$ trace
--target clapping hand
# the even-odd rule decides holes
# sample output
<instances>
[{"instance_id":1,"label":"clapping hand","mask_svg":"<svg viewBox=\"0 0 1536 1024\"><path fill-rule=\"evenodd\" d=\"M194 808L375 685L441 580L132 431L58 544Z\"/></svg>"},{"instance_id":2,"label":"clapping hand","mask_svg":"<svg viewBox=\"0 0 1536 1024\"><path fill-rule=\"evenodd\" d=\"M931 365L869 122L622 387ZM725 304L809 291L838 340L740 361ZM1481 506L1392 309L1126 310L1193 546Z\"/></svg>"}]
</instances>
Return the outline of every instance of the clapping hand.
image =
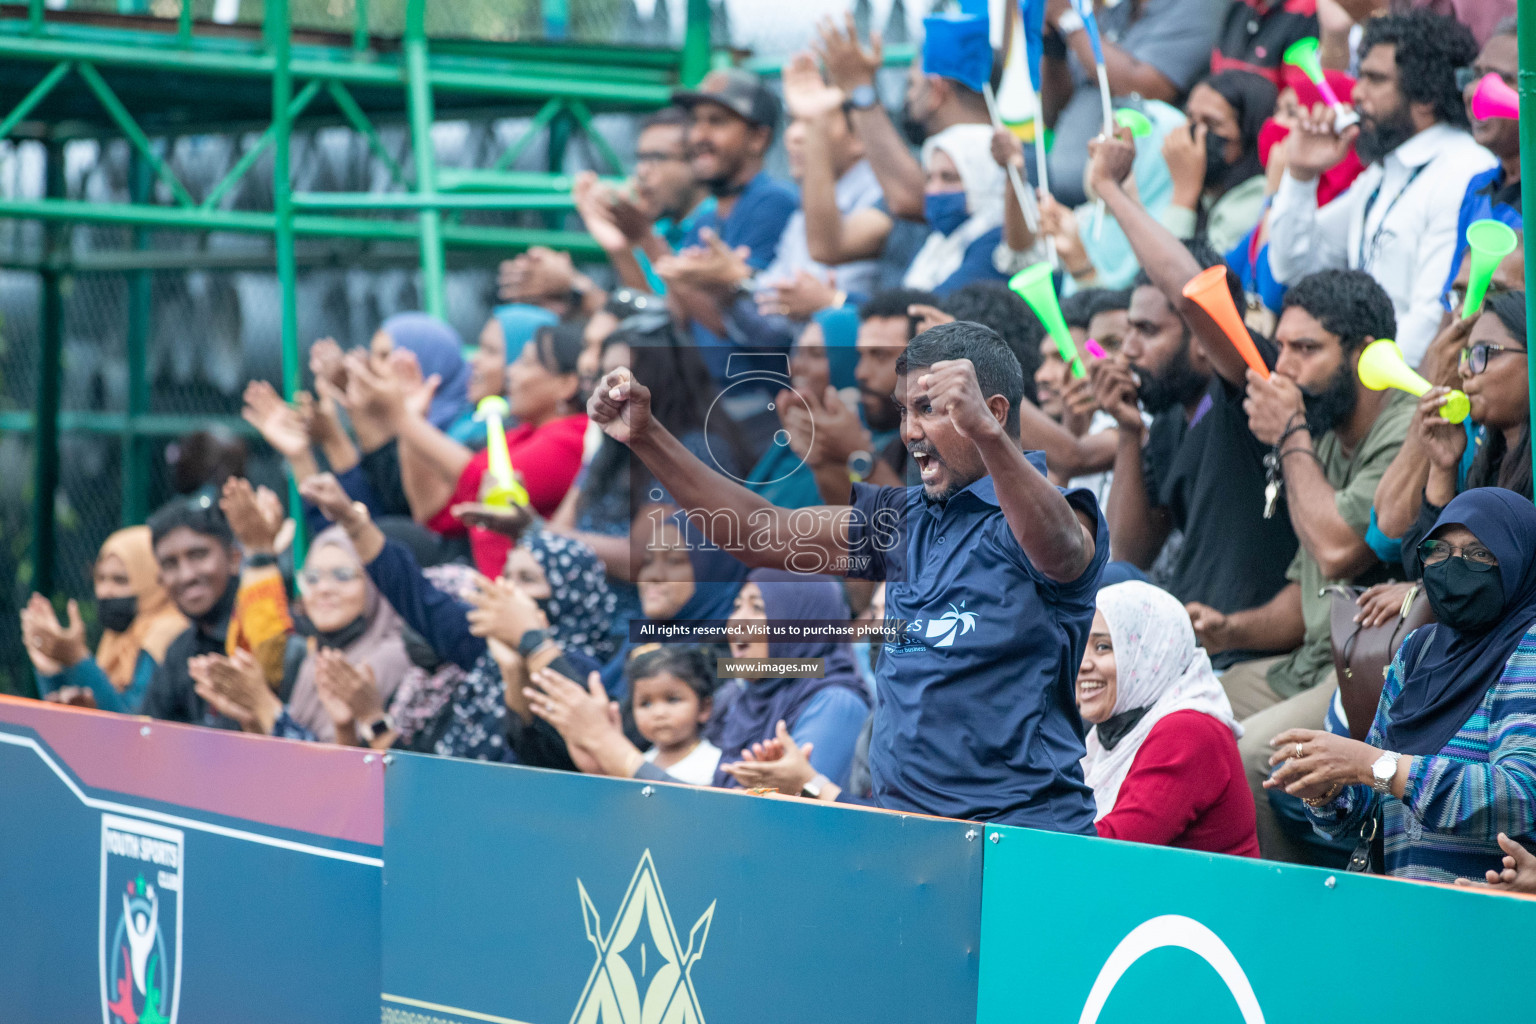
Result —
<instances>
[{"instance_id":1,"label":"clapping hand","mask_svg":"<svg viewBox=\"0 0 1536 1024\"><path fill-rule=\"evenodd\" d=\"M285 520L281 501L270 489L263 487L258 491L244 478L232 477L223 484L220 506L238 542L247 554L263 553L268 554L275 553L277 538L282 529Z\"/></svg>"},{"instance_id":2,"label":"clapping hand","mask_svg":"<svg viewBox=\"0 0 1536 1024\"><path fill-rule=\"evenodd\" d=\"M514 649L518 649L525 634L531 630L548 628L547 618L532 597L511 581L499 578L494 580L480 575L467 600L473 607L467 614L470 632L477 637L497 639Z\"/></svg>"},{"instance_id":3,"label":"clapping hand","mask_svg":"<svg viewBox=\"0 0 1536 1024\"><path fill-rule=\"evenodd\" d=\"M824 281L801 268L789 280L782 280L759 290L755 298L760 315L782 315L798 321L808 320L813 314L832 306L838 295L834 271L828 271L828 279Z\"/></svg>"},{"instance_id":4,"label":"clapping hand","mask_svg":"<svg viewBox=\"0 0 1536 1024\"><path fill-rule=\"evenodd\" d=\"M282 703L271 690L259 665L248 651L237 649L232 656L208 655L194 657L188 661L189 673L194 682L194 691L218 713L235 721L243 730L270 735L282 710Z\"/></svg>"},{"instance_id":5,"label":"clapping hand","mask_svg":"<svg viewBox=\"0 0 1536 1024\"><path fill-rule=\"evenodd\" d=\"M269 382L254 380L248 383L243 396L242 418L259 432L269 445L280 454L289 459L302 458L310 453L310 438L299 413L285 402Z\"/></svg>"},{"instance_id":6,"label":"clapping hand","mask_svg":"<svg viewBox=\"0 0 1536 1024\"><path fill-rule=\"evenodd\" d=\"M713 229L705 228L700 231L702 245L690 247L675 255L658 260L655 265L656 273L669 284L695 288L718 295L727 294L752 277L753 270L749 263L750 250L747 246L728 247Z\"/></svg>"},{"instance_id":7,"label":"clapping hand","mask_svg":"<svg viewBox=\"0 0 1536 1024\"><path fill-rule=\"evenodd\" d=\"M576 274L570 254L541 246L534 246L511 260L502 262L498 269L498 292L502 302L536 302L543 300L568 297L574 289Z\"/></svg>"},{"instance_id":8,"label":"clapping hand","mask_svg":"<svg viewBox=\"0 0 1536 1024\"><path fill-rule=\"evenodd\" d=\"M59 622L51 603L40 594L33 593L20 615L24 643L29 656L39 674L46 676L55 676L79 663L89 656L85 627L76 601L70 600L67 606L68 626Z\"/></svg>"},{"instance_id":9,"label":"clapping hand","mask_svg":"<svg viewBox=\"0 0 1536 1024\"><path fill-rule=\"evenodd\" d=\"M631 777L643 761L643 757L624 736L620 709L604 690L598 672L591 673L586 688L546 667L530 674L533 685L523 691L533 713L553 727L565 741L573 761L583 773Z\"/></svg>"},{"instance_id":10,"label":"clapping hand","mask_svg":"<svg viewBox=\"0 0 1536 1024\"><path fill-rule=\"evenodd\" d=\"M799 747L790 734L785 722L777 722L775 738L756 743L740 752L742 760L721 766L745 789L772 789L786 795L798 796L818 773L808 760L813 748L812 742Z\"/></svg>"},{"instance_id":11,"label":"clapping hand","mask_svg":"<svg viewBox=\"0 0 1536 1024\"><path fill-rule=\"evenodd\" d=\"M593 239L608 253L623 252L636 243L621 225L609 200L607 188L592 170L579 172L573 182L572 196L576 210ZM503 264L502 279L505 283L500 296L507 301L520 279L513 266L514 260Z\"/></svg>"},{"instance_id":12,"label":"clapping hand","mask_svg":"<svg viewBox=\"0 0 1536 1024\"><path fill-rule=\"evenodd\" d=\"M383 707L379 697L374 670L369 665L355 666L340 651L330 647L316 651L316 671L315 678L317 693L322 705L339 731L354 728L356 724L376 721L383 713Z\"/></svg>"},{"instance_id":13,"label":"clapping hand","mask_svg":"<svg viewBox=\"0 0 1536 1024\"><path fill-rule=\"evenodd\" d=\"M827 83L824 79L813 54L806 50L794 55L782 70L782 83L786 108L791 117L797 120L810 121L839 112L847 99L843 90Z\"/></svg>"}]
</instances>

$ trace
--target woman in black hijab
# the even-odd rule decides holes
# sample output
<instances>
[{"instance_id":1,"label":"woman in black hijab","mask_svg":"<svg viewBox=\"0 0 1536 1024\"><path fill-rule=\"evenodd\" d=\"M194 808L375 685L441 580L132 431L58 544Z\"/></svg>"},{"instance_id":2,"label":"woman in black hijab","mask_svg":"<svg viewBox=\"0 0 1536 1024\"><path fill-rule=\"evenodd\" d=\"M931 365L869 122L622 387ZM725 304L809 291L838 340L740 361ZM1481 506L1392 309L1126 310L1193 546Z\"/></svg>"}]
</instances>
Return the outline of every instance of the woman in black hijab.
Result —
<instances>
[{"instance_id":1,"label":"woman in black hijab","mask_svg":"<svg viewBox=\"0 0 1536 1024\"><path fill-rule=\"evenodd\" d=\"M1160 218L1178 238L1205 236L1218 252L1226 253L1244 238L1260 218L1266 201L1264 171L1260 160L1258 138L1266 119L1273 114L1278 94L1275 86L1261 76L1243 71L1225 71L1207 77L1192 89L1185 107L1189 122L1187 130L1171 131L1163 140L1163 152L1173 183L1173 199Z\"/></svg>"},{"instance_id":2,"label":"woman in black hijab","mask_svg":"<svg viewBox=\"0 0 1536 1024\"><path fill-rule=\"evenodd\" d=\"M1531 846L1536 837L1536 505L1509 490L1487 487L1468 490L1451 501L1420 548L1426 593L1438 620L1407 637L1390 667L1376 717L1365 743L1314 730L1290 730L1274 738L1274 763L1285 762L1265 785L1302 797L1316 828L1335 837L1368 841L1381 831L1387 874L1439 882L1482 877L1501 866L1510 838Z\"/></svg>"}]
</instances>

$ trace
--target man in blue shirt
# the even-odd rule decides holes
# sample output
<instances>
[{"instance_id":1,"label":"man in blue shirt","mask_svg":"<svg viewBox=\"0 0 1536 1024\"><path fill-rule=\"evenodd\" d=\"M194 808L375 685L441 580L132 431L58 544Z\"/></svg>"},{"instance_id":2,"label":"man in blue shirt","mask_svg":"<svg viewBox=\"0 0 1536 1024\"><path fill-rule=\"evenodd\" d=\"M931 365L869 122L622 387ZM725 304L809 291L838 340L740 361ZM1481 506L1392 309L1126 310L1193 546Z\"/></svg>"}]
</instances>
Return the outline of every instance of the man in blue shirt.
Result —
<instances>
[{"instance_id":1,"label":"man in blue shirt","mask_svg":"<svg viewBox=\"0 0 1536 1024\"><path fill-rule=\"evenodd\" d=\"M901 359L893 399L901 411L901 434L923 481L914 487L853 486L852 507L779 508L707 467L650 417L650 391L624 367L603 378L589 403L589 414L610 436L627 444L715 543L748 565L887 580L886 621L902 620L901 640L885 645L877 666L877 701L869 756L874 801L879 807L1092 835L1095 804L1080 772L1084 730L1074 704L1073 683L1093 614L1096 583L1109 549L1107 530L1090 491L1064 491L1047 481L1039 454L1024 455L1016 443L1024 377L1017 360L993 330L965 321L937 326L914 339Z\"/></svg>"},{"instance_id":2,"label":"man in blue shirt","mask_svg":"<svg viewBox=\"0 0 1536 1024\"><path fill-rule=\"evenodd\" d=\"M765 154L772 144L780 113L777 99L759 78L743 69L721 69L707 75L696 90L675 92L672 101L690 112L688 143L693 173L714 199L714 207L696 217L678 255L658 261L655 268L680 311L694 324L694 336L717 379L723 379L730 344L721 312L753 277L773 262L784 227L799 205L795 190L770 178L762 169Z\"/></svg>"},{"instance_id":3,"label":"man in blue shirt","mask_svg":"<svg viewBox=\"0 0 1536 1024\"><path fill-rule=\"evenodd\" d=\"M1483 77L1490 73L1498 75L1509 86L1516 87L1519 68L1515 20L1510 18L1499 25L1471 66L1457 70L1457 81L1467 101L1473 139L1499 159L1499 165L1472 178L1463 197L1457 225L1457 240L1445 289L1448 295L1453 288L1468 250L1467 227L1480 219L1495 219L1518 231L1524 230L1521 203L1519 121L1508 118L1479 119L1471 115L1471 99Z\"/></svg>"}]
</instances>

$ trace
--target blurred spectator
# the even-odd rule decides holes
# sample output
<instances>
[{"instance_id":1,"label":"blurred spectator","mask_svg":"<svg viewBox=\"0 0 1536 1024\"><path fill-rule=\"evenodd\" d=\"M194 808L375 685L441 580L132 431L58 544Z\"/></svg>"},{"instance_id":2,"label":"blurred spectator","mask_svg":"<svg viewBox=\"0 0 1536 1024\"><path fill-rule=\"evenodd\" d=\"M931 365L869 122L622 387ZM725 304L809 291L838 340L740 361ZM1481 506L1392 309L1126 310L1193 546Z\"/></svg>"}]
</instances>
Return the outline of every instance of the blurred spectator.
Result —
<instances>
[{"instance_id":1,"label":"blurred spectator","mask_svg":"<svg viewBox=\"0 0 1536 1024\"><path fill-rule=\"evenodd\" d=\"M60 624L52 606L35 592L21 614L23 640L37 676L38 692L47 699L127 713L136 712L150 680L174 640L189 628L189 620L173 605L166 589L160 583L149 527L137 526L116 531L103 542L93 569L97 621L103 629L94 658L86 646L85 626L76 601L68 602L68 626Z\"/></svg>"},{"instance_id":2,"label":"blurred spectator","mask_svg":"<svg viewBox=\"0 0 1536 1024\"><path fill-rule=\"evenodd\" d=\"M207 497L215 501L225 480L245 474L247 451L245 442L220 425L186 434L166 447L165 457L172 474L172 485L178 495Z\"/></svg>"},{"instance_id":3,"label":"blurred spectator","mask_svg":"<svg viewBox=\"0 0 1536 1024\"><path fill-rule=\"evenodd\" d=\"M1273 738L1277 770L1267 785L1304 798L1315 825L1332 836L1359 840L1364 851L1380 829L1385 860L1374 867L1397 877L1446 882L1461 878L1479 879L1502 864L1501 834L1530 846L1536 839L1536 694L1529 651L1536 614L1536 511L1529 501L1501 488L1478 488L1458 496L1446 508L1422 548L1426 591L1438 621L1409 635L1390 666L1378 710L1366 743L1307 729L1292 729Z\"/></svg>"},{"instance_id":4,"label":"blurred spectator","mask_svg":"<svg viewBox=\"0 0 1536 1024\"><path fill-rule=\"evenodd\" d=\"M1228 71L1246 71L1263 77L1278 89L1283 84L1284 52L1294 43L1304 38L1318 35L1317 0L1236 0L1228 8L1211 57L1211 71L1217 74Z\"/></svg>"},{"instance_id":5,"label":"blurred spectator","mask_svg":"<svg viewBox=\"0 0 1536 1024\"><path fill-rule=\"evenodd\" d=\"M1207 72L1229 0L1142 0L1097 10L1111 96L1138 96L1177 105L1190 87ZM1045 21L1046 48L1042 71L1042 98L1046 121L1054 130L1049 179L1057 201L1069 207L1083 203L1088 140L1102 132L1103 108L1092 50L1082 18L1067 0L1048 0Z\"/></svg>"},{"instance_id":6,"label":"blurred spectator","mask_svg":"<svg viewBox=\"0 0 1536 1024\"><path fill-rule=\"evenodd\" d=\"M1146 583L1128 582L1100 589L1087 647L1077 678L1077 704L1085 722L1090 724L1083 775L1096 796L1096 830L1102 837L1252 857L1259 856L1252 801L1235 740L1243 734L1205 652L1197 646L1188 616L1174 597Z\"/></svg>"},{"instance_id":7,"label":"blurred spectator","mask_svg":"<svg viewBox=\"0 0 1536 1024\"><path fill-rule=\"evenodd\" d=\"M1442 310L1437 293L1456 245L1456 206L1443 199L1464 194L1471 178L1494 165L1495 159L1468 135L1466 103L1455 82L1455 70L1475 60L1476 46L1465 27L1446 18L1419 12L1369 21L1360 45L1360 76L1353 94L1361 125L1336 132L1334 111L1316 106L1287 140L1287 169L1269 214L1270 261L1276 280L1288 284L1312 272L1346 267L1370 272L1392 298L1398 321L1397 339L1411 365L1417 365L1437 331ZM1340 162L1353 145L1368 167L1342 197L1319 210L1317 176Z\"/></svg>"},{"instance_id":8,"label":"blurred spectator","mask_svg":"<svg viewBox=\"0 0 1536 1024\"><path fill-rule=\"evenodd\" d=\"M1173 200L1159 218L1180 239L1204 236L1218 252L1226 253L1257 224L1264 205L1265 179L1259 155L1259 140L1264 123L1273 115L1278 91L1265 79L1244 71L1227 71L1210 76L1193 87L1186 107L1190 129L1171 133L1163 141L1163 153L1174 182Z\"/></svg>"}]
</instances>

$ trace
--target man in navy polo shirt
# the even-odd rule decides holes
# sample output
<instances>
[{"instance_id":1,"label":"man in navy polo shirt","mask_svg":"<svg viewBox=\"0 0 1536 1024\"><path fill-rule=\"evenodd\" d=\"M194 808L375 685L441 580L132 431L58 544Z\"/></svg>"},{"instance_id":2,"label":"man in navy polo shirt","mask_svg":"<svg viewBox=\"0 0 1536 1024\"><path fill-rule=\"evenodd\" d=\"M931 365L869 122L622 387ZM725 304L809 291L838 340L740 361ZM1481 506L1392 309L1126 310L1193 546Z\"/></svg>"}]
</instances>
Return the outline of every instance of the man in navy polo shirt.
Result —
<instances>
[{"instance_id":1,"label":"man in navy polo shirt","mask_svg":"<svg viewBox=\"0 0 1536 1024\"><path fill-rule=\"evenodd\" d=\"M901 358L894 400L901 410L901 435L922 478L914 487L853 486L852 507L779 508L708 468L649 416L650 392L624 367L604 377L589 403L589 414L610 436L627 444L715 543L749 565L887 580L886 619L906 621L902 641L886 645L879 660L870 764L875 804L886 808L1093 835L1094 803L1080 771L1084 730L1074 705L1073 684L1092 618L1097 580L1109 549L1107 530L1090 491L1064 491L1045 479L1043 458L1019 451L1016 441L1024 375L1016 359L995 331L964 321L938 326L916 337Z\"/></svg>"}]
</instances>

